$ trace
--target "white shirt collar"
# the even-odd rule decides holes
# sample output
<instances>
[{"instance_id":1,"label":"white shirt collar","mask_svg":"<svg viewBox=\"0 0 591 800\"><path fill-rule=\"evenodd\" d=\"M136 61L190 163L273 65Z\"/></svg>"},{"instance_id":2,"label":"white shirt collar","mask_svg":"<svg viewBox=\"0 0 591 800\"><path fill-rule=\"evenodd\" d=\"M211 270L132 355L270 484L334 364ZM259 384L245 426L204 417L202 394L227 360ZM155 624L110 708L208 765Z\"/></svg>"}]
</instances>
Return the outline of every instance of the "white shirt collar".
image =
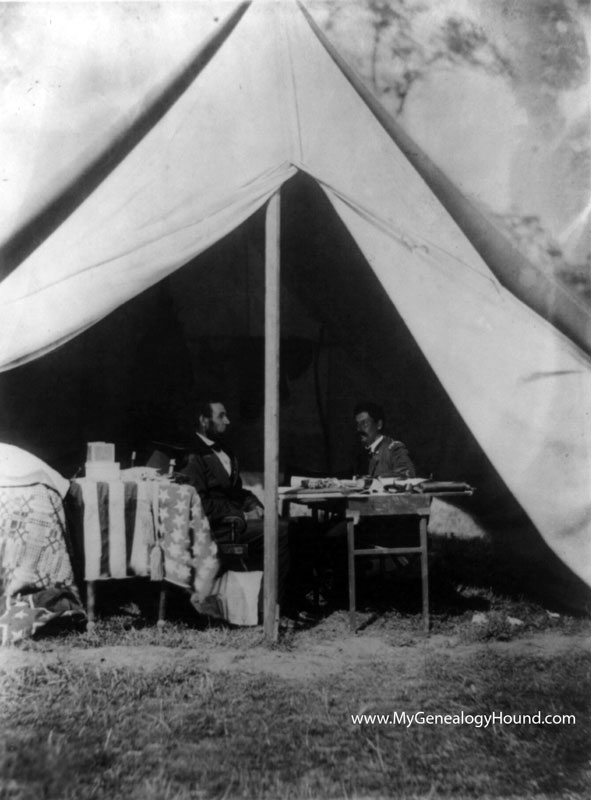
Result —
<instances>
[{"instance_id":1,"label":"white shirt collar","mask_svg":"<svg viewBox=\"0 0 591 800\"><path fill-rule=\"evenodd\" d=\"M197 431L196 434L207 446L214 448L214 452L217 457L228 474L231 475L232 471L232 464L231 459L227 452L220 447L222 446Z\"/></svg>"},{"instance_id":2,"label":"white shirt collar","mask_svg":"<svg viewBox=\"0 0 591 800\"><path fill-rule=\"evenodd\" d=\"M374 441L367 449L373 454L376 450L379 445L384 438L384 435L379 435Z\"/></svg>"}]
</instances>

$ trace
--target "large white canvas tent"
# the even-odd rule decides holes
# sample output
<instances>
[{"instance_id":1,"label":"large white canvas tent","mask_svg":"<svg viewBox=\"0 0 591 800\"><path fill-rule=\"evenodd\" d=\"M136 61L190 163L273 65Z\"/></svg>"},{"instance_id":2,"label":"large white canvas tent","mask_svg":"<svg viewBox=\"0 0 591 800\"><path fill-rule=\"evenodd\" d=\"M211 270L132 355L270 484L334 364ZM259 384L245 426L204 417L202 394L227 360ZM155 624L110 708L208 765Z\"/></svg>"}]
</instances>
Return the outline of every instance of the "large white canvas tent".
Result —
<instances>
[{"instance_id":1,"label":"large white canvas tent","mask_svg":"<svg viewBox=\"0 0 591 800\"><path fill-rule=\"evenodd\" d=\"M283 186L288 195L308 184L337 215L328 225L353 239L332 263L330 283L325 286L324 303L330 311L351 281L345 250L355 250L378 280L365 296L352 288L353 319L372 294L382 314L386 297L396 332L407 334L437 379L439 387L416 404L419 412L447 397L510 492L552 550L581 579L591 586L591 369L588 316L574 303L564 313L556 296L551 297L558 315L550 322L535 299L536 311L516 296L520 280L505 288L519 258L487 229L486 223L393 125L331 53L301 7L294 3L241 4L129 134L122 137L30 227L18 232L3 250L7 275L0 285L0 370L10 370L45 355L88 330L125 303L212 249L259 213ZM404 356L405 349L371 331L371 315L365 323L379 370ZM292 236L294 249L323 238L311 217L309 230ZM291 272L292 283L319 279L302 261ZM205 302L200 323L204 329L217 327ZM308 194L295 207L305 216ZM347 326L346 312L341 307L341 325Z\"/></svg>"}]
</instances>

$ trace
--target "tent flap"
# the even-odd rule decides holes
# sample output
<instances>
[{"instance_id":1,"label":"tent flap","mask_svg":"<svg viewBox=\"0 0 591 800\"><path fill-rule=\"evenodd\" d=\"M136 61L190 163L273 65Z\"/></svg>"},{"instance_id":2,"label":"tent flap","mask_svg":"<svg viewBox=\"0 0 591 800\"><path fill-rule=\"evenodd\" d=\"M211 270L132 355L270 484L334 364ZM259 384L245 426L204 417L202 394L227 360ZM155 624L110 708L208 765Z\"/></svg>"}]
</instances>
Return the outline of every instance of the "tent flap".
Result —
<instances>
[{"instance_id":1,"label":"tent flap","mask_svg":"<svg viewBox=\"0 0 591 800\"><path fill-rule=\"evenodd\" d=\"M548 544L572 570L591 586L591 361L586 353L503 287L462 225L461 214L411 161L349 78L345 75L297 5L260 3L249 6L226 41L145 135L45 241L0 284L0 371L35 358L80 333L135 295L177 270L246 220L297 170L305 171L322 186L455 405L494 466ZM487 252L500 253L491 237Z\"/></svg>"}]
</instances>

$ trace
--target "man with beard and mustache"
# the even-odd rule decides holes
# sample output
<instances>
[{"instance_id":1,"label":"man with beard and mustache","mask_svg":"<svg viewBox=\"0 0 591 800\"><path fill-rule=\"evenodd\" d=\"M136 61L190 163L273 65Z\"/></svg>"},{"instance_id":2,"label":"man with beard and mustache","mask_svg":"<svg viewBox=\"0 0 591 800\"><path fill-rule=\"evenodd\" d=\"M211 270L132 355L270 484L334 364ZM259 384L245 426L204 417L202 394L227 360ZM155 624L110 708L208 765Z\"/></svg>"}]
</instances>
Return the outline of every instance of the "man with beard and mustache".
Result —
<instances>
[{"instance_id":1,"label":"man with beard and mustache","mask_svg":"<svg viewBox=\"0 0 591 800\"><path fill-rule=\"evenodd\" d=\"M196 489L200 495L204 511L209 520L214 537L218 541L223 541L225 534L220 533L220 528L227 528L227 517L234 518L238 528L248 527L250 522L251 534L255 528L262 535L264 510L262 504L252 492L243 488L237 458L224 441L224 436L231 422L223 403L215 401L206 401L199 404L196 410L197 427L194 438L190 445L187 466L180 471Z\"/></svg>"},{"instance_id":2,"label":"man with beard and mustache","mask_svg":"<svg viewBox=\"0 0 591 800\"><path fill-rule=\"evenodd\" d=\"M213 538L222 550L222 566L228 567L228 557L224 561L223 550L225 545L246 545L246 553L240 557L240 565L248 570L264 570L264 506L254 494L243 486L237 458L223 438L231 423L224 404L218 400L199 402L196 409L197 423L195 434L188 448L188 459L185 467L176 474L179 479L192 485L199 493L204 511L209 521ZM311 624L316 620L311 613L303 610L290 562L290 553L287 521L278 519L278 599L284 614L302 624Z\"/></svg>"}]
</instances>

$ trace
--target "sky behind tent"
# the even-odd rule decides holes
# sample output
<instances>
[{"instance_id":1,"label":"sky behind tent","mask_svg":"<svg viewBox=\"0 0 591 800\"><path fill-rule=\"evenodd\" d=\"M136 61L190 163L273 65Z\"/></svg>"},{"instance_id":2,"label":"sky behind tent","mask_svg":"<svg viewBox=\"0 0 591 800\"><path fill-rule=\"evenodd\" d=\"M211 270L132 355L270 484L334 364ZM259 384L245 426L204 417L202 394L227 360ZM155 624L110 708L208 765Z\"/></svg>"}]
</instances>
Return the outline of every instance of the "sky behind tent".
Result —
<instances>
[{"instance_id":1,"label":"sky behind tent","mask_svg":"<svg viewBox=\"0 0 591 800\"><path fill-rule=\"evenodd\" d=\"M147 96L184 62L201 42L237 4L234 0L210 0L203 2L0 3L0 87L4 120L0 130L0 150L4 155L0 169L1 242L61 185L76 167L84 165L118 129L133 119ZM505 80L464 68L453 71L437 69L414 87L402 120L411 134L466 192L500 212L515 210L546 215L556 236L573 226L586 209L577 201L565 204L564 194L574 182L550 163L533 166L537 184L531 198L515 195L516 172L527 158L527 142L548 124L543 114L532 114L532 107L540 108L539 89L525 80L516 92ZM420 17L416 33L426 42L449 12L477 21L495 41L514 47L524 25L528 26L530 0L520 1L520 18L500 14L485 0L440 0L424 4L428 10ZM588 85L561 90L558 105L566 123L581 117L589 103ZM350 32L341 23L338 45L347 45L351 54L369 48L370 29L362 27L350 11ZM330 6L322 0L311 0L307 4L321 25L326 21ZM556 198L544 203L539 199L549 181L556 185ZM529 176L521 175L521 182L529 184Z\"/></svg>"},{"instance_id":2,"label":"sky behind tent","mask_svg":"<svg viewBox=\"0 0 591 800\"><path fill-rule=\"evenodd\" d=\"M0 148L4 155L0 180L0 205L3 210L0 239L4 239L27 214L27 210L52 195L57 184L68 175L72 164L84 164L108 140L110 133L134 119L146 95L160 84L188 58L197 45L237 3L227 2L196 3L35 3L1 4L2 18L0 60L2 101L4 120L0 130Z\"/></svg>"}]
</instances>

